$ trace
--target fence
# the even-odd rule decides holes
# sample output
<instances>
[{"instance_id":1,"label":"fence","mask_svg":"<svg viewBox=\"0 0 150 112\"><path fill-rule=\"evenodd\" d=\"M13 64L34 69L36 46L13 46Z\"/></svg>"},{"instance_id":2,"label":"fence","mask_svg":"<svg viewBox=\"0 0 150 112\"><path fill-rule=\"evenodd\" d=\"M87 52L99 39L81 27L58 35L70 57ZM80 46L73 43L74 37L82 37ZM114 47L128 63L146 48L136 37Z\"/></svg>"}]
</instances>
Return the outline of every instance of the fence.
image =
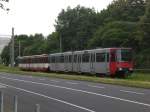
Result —
<instances>
[{"instance_id":1,"label":"fence","mask_svg":"<svg viewBox=\"0 0 150 112\"><path fill-rule=\"evenodd\" d=\"M4 93L0 91L0 112L4 112ZM18 112L18 96L14 96L13 107L13 111L11 112ZM41 105L37 104L36 103L34 112L40 112L40 106Z\"/></svg>"}]
</instances>

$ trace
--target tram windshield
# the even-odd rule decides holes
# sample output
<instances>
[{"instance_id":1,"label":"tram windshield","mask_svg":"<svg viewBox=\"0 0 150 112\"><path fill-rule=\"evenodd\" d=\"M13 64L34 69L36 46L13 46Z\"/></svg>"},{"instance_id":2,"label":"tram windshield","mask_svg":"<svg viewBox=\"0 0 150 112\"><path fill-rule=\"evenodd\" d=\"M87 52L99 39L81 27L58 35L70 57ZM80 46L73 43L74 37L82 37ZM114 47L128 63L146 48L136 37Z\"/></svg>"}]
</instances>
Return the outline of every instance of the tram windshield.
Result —
<instances>
[{"instance_id":1,"label":"tram windshield","mask_svg":"<svg viewBox=\"0 0 150 112\"><path fill-rule=\"evenodd\" d=\"M122 49L121 52L121 61L132 61L132 50L130 49Z\"/></svg>"}]
</instances>

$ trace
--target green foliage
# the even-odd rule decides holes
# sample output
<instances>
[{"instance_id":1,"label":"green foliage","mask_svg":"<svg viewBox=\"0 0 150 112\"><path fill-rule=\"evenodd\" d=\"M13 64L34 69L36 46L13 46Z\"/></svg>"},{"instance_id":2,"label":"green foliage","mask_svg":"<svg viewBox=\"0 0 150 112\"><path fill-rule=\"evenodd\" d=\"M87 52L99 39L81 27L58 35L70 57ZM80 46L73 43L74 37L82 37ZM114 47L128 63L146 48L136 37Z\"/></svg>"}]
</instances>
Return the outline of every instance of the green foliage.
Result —
<instances>
[{"instance_id":1,"label":"green foliage","mask_svg":"<svg viewBox=\"0 0 150 112\"><path fill-rule=\"evenodd\" d=\"M103 26L105 27L100 27L96 32L94 36L94 38L92 38L89 42L89 47L99 47L97 46L106 47L132 47L133 43L129 41L134 40L133 36L132 38L132 32L133 34L135 27L136 29L136 24L130 24L122 21L118 21L116 22L111 22L105 25Z\"/></svg>"},{"instance_id":2,"label":"green foliage","mask_svg":"<svg viewBox=\"0 0 150 112\"><path fill-rule=\"evenodd\" d=\"M145 3L144 0L114 0L107 8L107 9L101 11L100 14L100 20L101 20L103 24L114 21L122 21L135 22L139 21L140 18L143 14L144 16L145 5L144 7Z\"/></svg>"},{"instance_id":3,"label":"green foliage","mask_svg":"<svg viewBox=\"0 0 150 112\"><path fill-rule=\"evenodd\" d=\"M149 31L150 27L150 1L148 0L146 2L146 9L145 14L141 18L138 24L137 36L139 40L140 51L138 51L138 55L135 56L136 64L137 67L140 68L150 68L150 29Z\"/></svg>"},{"instance_id":4,"label":"green foliage","mask_svg":"<svg viewBox=\"0 0 150 112\"><path fill-rule=\"evenodd\" d=\"M68 10L62 10L60 14L58 16L58 20L57 18L56 24L55 26L58 33L62 38L63 46L63 51L76 50L86 49L87 47L87 43L88 41L92 36L94 32L98 26L99 21L98 20L96 12L95 13L94 9L91 9L83 7L78 6L73 9L72 10L69 6L67 9Z\"/></svg>"},{"instance_id":5,"label":"green foliage","mask_svg":"<svg viewBox=\"0 0 150 112\"><path fill-rule=\"evenodd\" d=\"M9 51L10 51L9 47L10 49L9 45L4 48L2 53L1 56L2 63L6 64L4 65L9 65L9 60L10 62L9 56L10 58Z\"/></svg>"},{"instance_id":6,"label":"green foliage","mask_svg":"<svg viewBox=\"0 0 150 112\"><path fill-rule=\"evenodd\" d=\"M44 49L46 49L45 42L46 44L44 36L41 34L36 34L33 36L34 35L29 36L25 35L21 35L17 36L16 34L15 39L15 59L17 63L17 60L16 60L19 55L19 41L21 46L20 54L21 52L21 56L33 55L44 54L46 50ZM2 64L3 63L7 65L9 65L10 61L10 44L9 42L8 46L6 46L3 50L1 56L2 60Z\"/></svg>"},{"instance_id":7,"label":"green foliage","mask_svg":"<svg viewBox=\"0 0 150 112\"><path fill-rule=\"evenodd\" d=\"M150 34L150 29L149 31L150 27L150 1L148 0L147 1L146 10L144 15L141 19L139 23L139 29L141 32L142 40L141 38L141 43L140 43L142 48L149 48L150 46L150 36L149 38Z\"/></svg>"},{"instance_id":8,"label":"green foliage","mask_svg":"<svg viewBox=\"0 0 150 112\"><path fill-rule=\"evenodd\" d=\"M59 52L59 36L57 32L54 32L48 36L46 42L46 46L47 44L46 49L46 53L52 53Z\"/></svg>"}]
</instances>

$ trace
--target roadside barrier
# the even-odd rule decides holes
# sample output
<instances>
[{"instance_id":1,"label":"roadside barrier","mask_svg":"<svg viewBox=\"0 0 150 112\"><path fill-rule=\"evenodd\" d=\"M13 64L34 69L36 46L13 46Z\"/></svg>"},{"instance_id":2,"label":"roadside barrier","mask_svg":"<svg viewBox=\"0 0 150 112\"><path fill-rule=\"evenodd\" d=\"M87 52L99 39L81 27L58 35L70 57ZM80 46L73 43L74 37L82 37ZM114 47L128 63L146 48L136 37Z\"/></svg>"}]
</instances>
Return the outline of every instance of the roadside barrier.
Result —
<instances>
[{"instance_id":1,"label":"roadside barrier","mask_svg":"<svg viewBox=\"0 0 150 112\"><path fill-rule=\"evenodd\" d=\"M4 101L3 103L4 97L4 96L2 92L0 90L0 112L4 112L4 105L3 107L4 103L3 105Z\"/></svg>"},{"instance_id":2,"label":"roadside barrier","mask_svg":"<svg viewBox=\"0 0 150 112\"><path fill-rule=\"evenodd\" d=\"M0 91L0 112L4 112L4 93ZM13 111L11 112L18 112L18 96L16 96L18 95L14 96L13 107ZM37 104L35 106L35 112L40 112L40 106L41 105Z\"/></svg>"}]
</instances>

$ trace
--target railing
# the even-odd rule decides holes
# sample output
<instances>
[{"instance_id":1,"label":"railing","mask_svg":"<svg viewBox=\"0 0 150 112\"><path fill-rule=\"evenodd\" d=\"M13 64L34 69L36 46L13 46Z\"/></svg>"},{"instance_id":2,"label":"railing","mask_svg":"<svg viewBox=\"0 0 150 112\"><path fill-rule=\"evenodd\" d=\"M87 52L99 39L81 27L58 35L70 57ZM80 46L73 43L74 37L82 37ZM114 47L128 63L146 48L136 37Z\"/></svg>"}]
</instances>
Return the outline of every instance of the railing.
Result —
<instances>
[{"instance_id":1,"label":"railing","mask_svg":"<svg viewBox=\"0 0 150 112\"><path fill-rule=\"evenodd\" d=\"M0 112L4 112L4 93L0 91ZM11 112L18 112L18 96L14 96L13 107L13 111ZM35 106L35 112L40 112L40 106L41 105L37 104Z\"/></svg>"}]
</instances>

